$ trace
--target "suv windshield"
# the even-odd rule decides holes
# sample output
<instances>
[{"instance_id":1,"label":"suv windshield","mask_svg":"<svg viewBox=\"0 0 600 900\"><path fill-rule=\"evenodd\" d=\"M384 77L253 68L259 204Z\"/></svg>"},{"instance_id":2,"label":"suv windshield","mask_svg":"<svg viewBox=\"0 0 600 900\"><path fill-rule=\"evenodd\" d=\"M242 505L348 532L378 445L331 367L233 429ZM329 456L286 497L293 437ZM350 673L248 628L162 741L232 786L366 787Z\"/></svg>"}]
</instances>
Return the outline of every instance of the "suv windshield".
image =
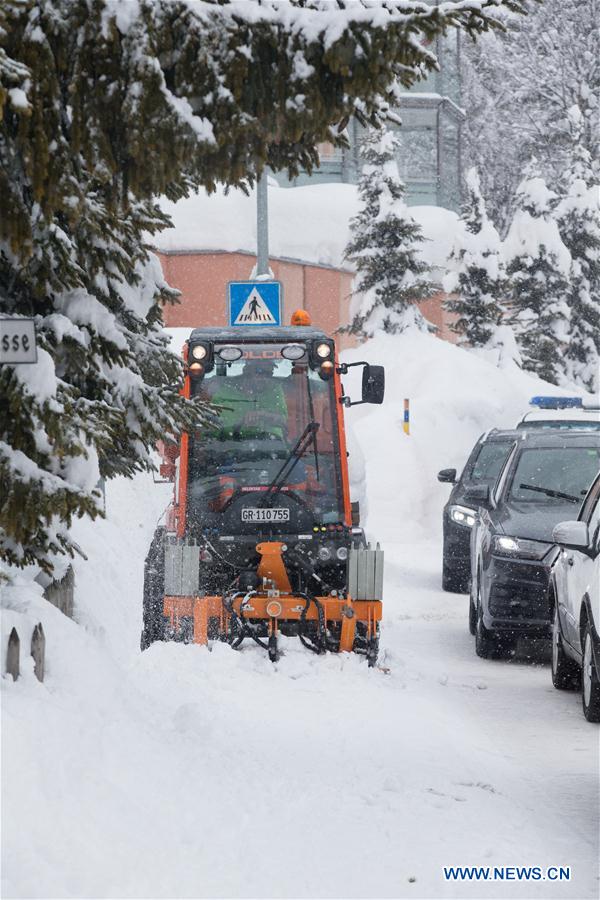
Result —
<instances>
[{"instance_id":1,"label":"suv windshield","mask_svg":"<svg viewBox=\"0 0 600 900\"><path fill-rule=\"evenodd\" d=\"M475 461L472 466L469 476L469 481L487 484L491 486L495 483L512 446L512 442L490 441L481 445L480 451Z\"/></svg>"},{"instance_id":2,"label":"suv windshield","mask_svg":"<svg viewBox=\"0 0 600 900\"><path fill-rule=\"evenodd\" d=\"M221 362L216 355L215 367L205 375L197 395L213 403L218 410L212 423L197 429L190 437L188 505L190 515L202 526L212 526L229 534L251 531L254 522L269 523L269 529L295 532L309 530L316 524L340 523L344 518L334 400L333 381L325 381L309 366L306 354L299 360L283 359L279 345L243 345L244 356L235 362Z\"/></svg>"},{"instance_id":3,"label":"suv windshield","mask_svg":"<svg viewBox=\"0 0 600 900\"><path fill-rule=\"evenodd\" d=\"M554 503L565 500L581 504L600 467L600 449L593 447L558 447L554 448L525 449L521 453L515 467L508 498L521 502L532 501Z\"/></svg>"}]
</instances>

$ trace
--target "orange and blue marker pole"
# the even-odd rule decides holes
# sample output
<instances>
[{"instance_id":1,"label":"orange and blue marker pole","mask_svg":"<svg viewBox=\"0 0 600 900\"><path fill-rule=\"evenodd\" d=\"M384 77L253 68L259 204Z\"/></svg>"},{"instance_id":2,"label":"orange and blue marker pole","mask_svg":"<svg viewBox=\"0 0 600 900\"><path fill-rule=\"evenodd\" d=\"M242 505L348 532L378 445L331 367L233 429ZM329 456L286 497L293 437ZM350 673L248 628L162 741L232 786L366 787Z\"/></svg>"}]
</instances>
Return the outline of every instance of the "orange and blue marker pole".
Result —
<instances>
[{"instance_id":1,"label":"orange and blue marker pole","mask_svg":"<svg viewBox=\"0 0 600 900\"><path fill-rule=\"evenodd\" d=\"M403 430L406 435L410 435L410 427L409 404L409 399L404 399L403 429Z\"/></svg>"}]
</instances>

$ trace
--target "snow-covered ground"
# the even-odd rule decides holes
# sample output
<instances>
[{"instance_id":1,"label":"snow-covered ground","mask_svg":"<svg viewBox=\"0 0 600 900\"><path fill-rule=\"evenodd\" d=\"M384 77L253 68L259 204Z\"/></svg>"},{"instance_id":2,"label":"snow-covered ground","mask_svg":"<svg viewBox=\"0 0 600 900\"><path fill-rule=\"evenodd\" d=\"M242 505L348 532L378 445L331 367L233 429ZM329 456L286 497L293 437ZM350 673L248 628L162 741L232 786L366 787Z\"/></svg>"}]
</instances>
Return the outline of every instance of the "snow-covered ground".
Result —
<instances>
[{"instance_id":1,"label":"snow-covered ground","mask_svg":"<svg viewBox=\"0 0 600 900\"><path fill-rule=\"evenodd\" d=\"M346 414L353 427L353 477L367 515L369 537L381 540L387 555L381 669L368 670L362 657L328 655L317 658L291 640L275 666L257 646L230 649L161 644L139 653L143 559L154 527L169 499L170 488L143 477L108 485L106 522L76 524L76 536L90 559L76 561L78 624L73 623L36 595L30 580L5 591L3 627L42 620L47 636L47 677L40 685L29 668L17 682L2 678L3 897L483 897L598 897L598 730L583 720L578 696L554 691L542 649L535 662L523 654L509 663L478 660L467 627L467 597L440 592L441 510L448 488L435 480L437 469L462 463L478 434L489 426L514 424L530 395L549 388L514 368L499 370L478 357L427 335L378 339L346 355L386 364L388 395L383 407L357 407ZM571 866L570 883L451 883L443 880L442 865ZM402 398L411 397L411 436L402 433Z\"/></svg>"}]
</instances>

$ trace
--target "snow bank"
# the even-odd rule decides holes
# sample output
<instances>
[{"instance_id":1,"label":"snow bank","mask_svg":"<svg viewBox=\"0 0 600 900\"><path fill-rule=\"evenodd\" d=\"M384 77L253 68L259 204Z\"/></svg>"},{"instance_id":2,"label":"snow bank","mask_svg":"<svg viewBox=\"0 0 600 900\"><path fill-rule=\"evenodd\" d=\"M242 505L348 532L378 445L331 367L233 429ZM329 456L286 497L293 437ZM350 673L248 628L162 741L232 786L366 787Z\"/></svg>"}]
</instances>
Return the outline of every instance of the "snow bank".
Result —
<instances>
[{"instance_id":1,"label":"snow bank","mask_svg":"<svg viewBox=\"0 0 600 900\"><path fill-rule=\"evenodd\" d=\"M478 355L424 333L414 332L395 336L381 335L341 355L346 362L364 359L375 364L384 364L386 371L386 396L383 405L352 407L345 414L356 435L366 461L366 480L369 510L368 529L374 539L401 541L437 536L441 533L441 509L449 493L449 487L436 481L437 472L442 468L455 467L460 471L478 436L492 427L512 428L528 409L528 399L537 394L569 394L532 376L511 362L500 368ZM354 369L346 378L354 398L360 397L360 369ZM410 400L410 436L405 435L402 429L404 397Z\"/></svg>"},{"instance_id":2,"label":"snow bank","mask_svg":"<svg viewBox=\"0 0 600 900\"><path fill-rule=\"evenodd\" d=\"M290 188L269 187L269 233L270 253L275 257L285 257L337 267L350 267L343 258L349 235L349 221L358 211L357 187L353 185L333 183ZM161 207L173 219L173 227L154 237L153 241L159 250L170 251L219 250L256 252L256 197L254 191L248 196L235 188L227 193L220 189L210 196L203 190L175 203L164 200ZM432 267L444 268L458 220L456 213L437 207L417 206L410 208L410 213L421 226L426 240L422 250L422 258ZM302 225L311 222L310 229Z\"/></svg>"}]
</instances>

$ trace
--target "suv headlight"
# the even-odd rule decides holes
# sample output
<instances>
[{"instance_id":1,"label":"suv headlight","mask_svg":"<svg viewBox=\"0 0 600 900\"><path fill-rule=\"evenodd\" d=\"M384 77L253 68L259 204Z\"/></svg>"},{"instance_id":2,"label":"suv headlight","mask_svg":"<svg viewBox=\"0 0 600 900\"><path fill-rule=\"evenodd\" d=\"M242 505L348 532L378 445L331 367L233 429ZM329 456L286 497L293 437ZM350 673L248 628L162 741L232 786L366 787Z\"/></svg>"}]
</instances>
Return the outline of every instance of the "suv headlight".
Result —
<instances>
[{"instance_id":1,"label":"suv headlight","mask_svg":"<svg viewBox=\"0 0 600 900\"><path fill-rule=\"evenodd\" d=\"M502 556L540 560L545 557L553 545L548 543L506 536L495 536L493 539L493 553Z\"/></svg>"},{"instance_id":2,"label":"suv headlight","mask_svg":"<svg viewBox=\"0 0 600 900\"><path fill-rule=\"evenodd\" d=\"M450 519L458 524L470 528L474 525L475 521L476 513L474 509L459 505L452 505L449 510Z\"/></svg>"}]
</instances>

